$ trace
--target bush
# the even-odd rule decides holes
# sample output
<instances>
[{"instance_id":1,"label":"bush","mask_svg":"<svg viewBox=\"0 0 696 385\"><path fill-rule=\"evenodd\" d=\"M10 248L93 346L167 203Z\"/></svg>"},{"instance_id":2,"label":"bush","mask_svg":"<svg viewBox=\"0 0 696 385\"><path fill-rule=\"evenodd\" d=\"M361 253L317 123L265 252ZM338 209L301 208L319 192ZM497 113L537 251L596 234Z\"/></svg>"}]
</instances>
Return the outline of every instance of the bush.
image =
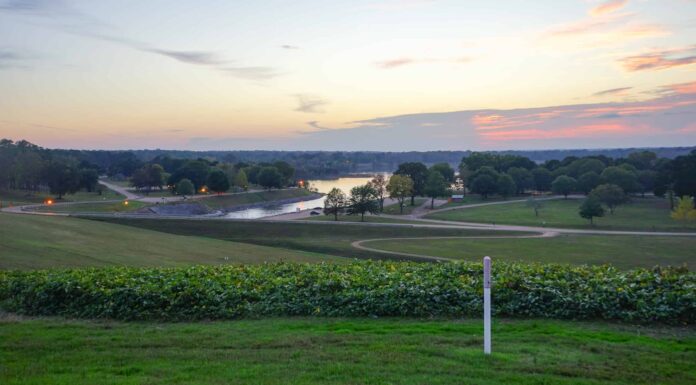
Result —
<instances>
[{"instance_id":1,"label":"bush","mask_svg":"<svg viewBox=\"0 0 696 385\"><path fill-rule=\"evenodd\" d=\"M421 317L440 316L455 317L468 316L479 317L482 312L482 265L478 263L447 263L437 264L363 261L346 264L301 264L291 263L227 266L201 266L186 268L114 268L23 272L15 271L0 272L0 306L7 311L30 315L55 315L86 318L109 318L127 320L171 320L224 319L261 316L406 316ZM619 320L633 322L660 322L676 324L693 324L696 319L696 275L683 269L666 269L619 271L609 266L579 266L499 263L494 264L493 311L497 316Z\"/></svg>"}]
</instances>

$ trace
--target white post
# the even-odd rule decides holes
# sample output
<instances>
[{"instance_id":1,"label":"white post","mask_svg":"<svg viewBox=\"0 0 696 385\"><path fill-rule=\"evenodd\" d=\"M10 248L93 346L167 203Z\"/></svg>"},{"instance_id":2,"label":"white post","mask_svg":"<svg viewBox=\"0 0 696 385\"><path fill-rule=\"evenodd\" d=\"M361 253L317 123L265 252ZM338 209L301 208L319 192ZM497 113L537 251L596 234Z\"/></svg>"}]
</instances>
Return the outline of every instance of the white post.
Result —
<instances>
[{"instance_id":1,"label":"white post","mask_svg":"<svg viewBox=\"0 0 696 385\"><path fill-rule=\"evenodd\" d=\"M484 283L483 281L484 291L484 354L489 355L491 354L491 259L487 255L483 260L484 272Z\"/></svg>"}]
</instances>

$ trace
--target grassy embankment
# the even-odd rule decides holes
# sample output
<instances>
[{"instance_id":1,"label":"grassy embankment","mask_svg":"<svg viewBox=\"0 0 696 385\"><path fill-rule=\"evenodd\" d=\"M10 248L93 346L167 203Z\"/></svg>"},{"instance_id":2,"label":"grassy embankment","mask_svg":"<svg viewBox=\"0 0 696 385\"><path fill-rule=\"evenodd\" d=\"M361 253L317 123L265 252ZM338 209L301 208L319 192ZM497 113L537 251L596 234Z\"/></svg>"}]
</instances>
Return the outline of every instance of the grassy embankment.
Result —
<instances>
[{"instance_id":1,"label":"grassy embankment","mask_svg":"<svg viewBox=\"0 0 696 385\"><path fill-rule=\"evenodd\" d=\"M128 201L127 205L125 201L121 201L117 202L77 203L66 205L59 205L41 206L35 210L41 212L60 213L114 213L135 211L141 208L149 206L151 204L137 201Z\"/></svg>"},{"instance_id":2,"label":"grassy embankment","mask_svg":"<svg viewBox=\"0 0 696 385\"><path fill-rule=\"evenodd\" d=\"M262 221L201 220L167 219L115 218L94 218L96 220L127 225L164 232L183 235L192 235L275 247L279 247L345 257L369 257L384 258L385 255L355 249L350 245L353 241L372 238L439 236L506 235L506 233L482 230L419 228L407 226L368 225L341 223L336 224L328 222L317 223L312 221L296 221L291 224L282 222Z\"/></svg>"},{"instance_id":3,"label":"grassy embankment","mask_svg":"<svg viewBox=\"0 0 696 385\"><path fill-rule=\"evenodd\" d=\"M696 223L681 223L670 218L670 211L668 202L664 199L656 198L633 198L631 202L617 207L613 216L607 209L604 217L595 219L595 226L591 226L587 220L580 217L577 212L582 200L573 199L545 201L537 218L532 208L527 206L525 202L486 206L431 214L426 218L454 221L523 225L568 228L612 230L661 231L696 231Z\"/></svg>"},{"instance_id":4,"label":"grassy embankment","mask_svg":"<svg viewBox=\"0 0 696 385\"><path fill-rule=\"evenodd\" d=\"M123 265L148 267L161 266L185 266L198 264L253 263L278 261L282 260L307 262L328 261L340 261L342 258L302 251L225 241L203 237L175 235L126 226L75 218L12 214L0 214L0 269L33 269L75 267L89 267Z\"/></svg>"},{"instance_id":5,"label":"grassy embankment","mask_svg":"<svg viewBox=\"0 0 696 385\"><path fill-rule=\"evenodd\" d=\"M307 197L314 194L308 190L295 188L296 189L290 189L250 192L227 195L219 195L221 196L212 195L208 197L195 200L195 201L203 204L212 209L218 209L229 208L237 206L258 203L277 201L285 199Z\"/></svg>"},{"instance_id":6,"label":"grassy embankment","mask_svg":"<svg viewBox=\"0 0 696 385\"><path fill-rule=\"evenodd\" d=\"M327 319L287 318L201 323L139 323L71 321L59 319L24 319L6 315L0 318L0 382L7 385L20 384L210 384L215 383L238 384L448 384L464 382L474 384L687 384L696 382L696 335L693 329L629 327L599 322L572 322L537 320L495 320L493 327L494 354L486 358L482 353L482 329L480 320L350 319Z\"/></svg>"}]
</instances>

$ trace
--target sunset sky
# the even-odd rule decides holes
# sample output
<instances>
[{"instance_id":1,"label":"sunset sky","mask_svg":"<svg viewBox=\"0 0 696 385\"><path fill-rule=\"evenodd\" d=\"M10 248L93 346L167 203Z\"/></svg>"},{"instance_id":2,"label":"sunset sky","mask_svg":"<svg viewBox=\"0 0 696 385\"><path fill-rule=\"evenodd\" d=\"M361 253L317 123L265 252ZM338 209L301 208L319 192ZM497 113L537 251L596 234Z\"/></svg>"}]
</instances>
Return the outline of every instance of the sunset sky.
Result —
<instances>
[{"instance_id":1,"label":"sunset sky","mask_svg":"<svg viewBox=\"0 0 696 385\"><path fill-rule=\"evenodd\" d=\"M28 140L45 147L114 149L160 148L206 150L264 149L341 150L474 150L664 146L696 145L696 0L427 1L423 0L318 1L50 0L0 0L0 137Z\"/></svg>"}]
</instances>

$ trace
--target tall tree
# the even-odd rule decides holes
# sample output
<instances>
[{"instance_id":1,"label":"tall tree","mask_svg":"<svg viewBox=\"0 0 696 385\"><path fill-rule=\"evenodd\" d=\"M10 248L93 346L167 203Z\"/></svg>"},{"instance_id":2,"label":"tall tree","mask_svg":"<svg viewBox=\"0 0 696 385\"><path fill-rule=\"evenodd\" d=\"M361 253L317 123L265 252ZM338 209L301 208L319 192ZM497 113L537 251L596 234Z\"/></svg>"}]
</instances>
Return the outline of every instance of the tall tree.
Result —
<instances>
[{"instance_id":1,"label":"tall tree","mask_svg":"<svg viewBox=\"0 0 696 385\"><path fill-rule=\"evenodd\" d=\"M513 179L516 189L515 193L522 194L526 191L524 190L534 187L535 183L533 175L528 169L520 167L511 167L507 170L507 174Z\"/></svg>"},{"instance_id":2,"label":"tall tree","mask_svg":"<svg viewBox=\"0 0 696 385\"><path fill-rule=\"evenodd\" d=\"M673 182L673 186L674 191L677 196L696 196L696 150L693 150L689 155L676 157L672 162L671 167L671 178Z\"/></svg>"},{"instance_id":3,"label":"tall tree","mask_svg":"<svg viewBox=\"0 0 696 385\"><path fill-rule=\"evenodd\" d=\"M564 198L567 199L568 195L574 191L577 187L577 181L573 178L565 175L561 175L556 178L552 183L552 190L554 194L559 194L564 195Z\"/></svg>"},{"instance_id":4,"label":"tall tree","mask_svg":"<svg viewBox=\"0 0 696 385\"><path fill-rule=\"evenodd\" d=\"M274 167L268 166L270 167L263 167L260 171L258 175L258 184L267 189L277 188L281 188L283 184L283 177L281 173Z\"/></svg>"},{"instance_id":5,"label":"tall tree","mask_svg":"<svg viewBox=\"0 0 696 385\"><path fill-rule=\"evenodd\" d=\"M517 187L513 177L506 173L501 173L498 179L496 189L498 193L504 198L506 198L514 194L519 191L518 187Z\"/></svg>"},{"instance_id":6,"label":"tall tree","mask_svg":"<svg viewBox=\"0 0 696 385\"><path fill-rule=\"evenodd\" d=\"M399 175L407 175L413 182L413 188L411 196L411 206L415 205L415 195L422 196L424 192L424 188L427 175L427 167L423 163L417 162L408 162L400 164L394 174Z\"/></svg>"},{"instance_id":7,"label":"tall tree","mask_svg":"<svg viewBox=\"0 0 696 385\"><path fill-rule=\"evenodd\" d=\"M183 179L182 179L176 184L175 188L176 194L184 196L193 195L195 191L195 187L189 179L185 178Z\"/></svg>"},{"instance_id":8,"label":"tall tree","mask_svg":"<svg viewBox=\"0 0 696 385\"><path fill-rule=\"evenodd\" d=\"M438 170L431 169L428 174L425 186L424 191L427 196L431 198L431 209L434 208L434 202L435 198L445 196L447 193L450 184L448 182L442 174Z\"/></svg>"},{"instance_id":9,"label":"tall tree","mask_svg":"<svg viewBox=\"0 0 696 385\"><path fill-rule=\"evenodd\" d=\"M288 163L284 161L277 161L272 164L278 171L282 176L282 181L283 179L282 185L285 186L293 184L295 173L295 169Z\"/></svg>"},{"instance_id":10,"label":"tall tree","mask_svg":"<svg viewBox=\"0 0 696 385\"><path fill-rule=\"evenodd\" d=\"M78 191L80 184L80 176L79 171L74 162L67 160L53 160L47 164L43 172L43 178L47 183L52 194L58 195L58 199L62 199L64 194L74 193Z\"/></svg>"},{"instance_id":11,"label":"tall tree","mask_svg":"<svg viewBox=\"0 0 696 385\"><path fill-rule=\"evenodd\" d=\"M374 189L368 184L352 188L348 206L348 215L361 215L361 222L363 222L365 213L376 214L379 212L379 205L377 201Z\"/></svg>"},{"instance_id":12,"label":"tall tree","mask_svg":"<svg viewBox=\"0 0 696 385\"><path fill-rule=\"evenodd\" d=\"M600 176L601 184L611 184L618 185L626 193L636 192L640 190L640 186L636 174L625 167L612 166L605 169Z\"/></svg>"},{"instance_id":13,"label":"tall tree","mask_svg":"<svg viewBox=\"0 0 696 385\"><path fill-rule=\"evenodd\" d=\"M234 181L234 185L244 190L245 192L248 188L248 184L247 176L244 170L245 169L239 169L236 174Z\"/></svg>"},{"instance_id":14,"label":"tall tree","mask_svg":"<svg viewBox=\"0 0 696 385\"><path fill-rule=\"evenodd\" d=\"M602 217L604 214L604 210L599 201L596 197L590 195L584 200L579 209L579 214L581 217L589 220L591 225L594 225L593 218L598 217Z\"/></svg>"},{"instance_id":15,"label":"tall tree","mask_svg":"<svg viewBox=\"0 0 696 385\"><path fill-rule=\"evenodd\" d=\"M578 190L582 192L587 195L596 187L600 184L600 175L593 171L590 171L583 174L578 178L577 185Z\"/></svg>"},{"instance_id":16,"label":"tall tree","mask_svg":"<svg viewBox=\"0 0 696 385\"><path fill-rule=\"evenodd\" d=\"M499 175L496 177L492 176L489 174L480 174L472 179L470 183L470 189L473 193L480 194L483 199L487 199L489 195L493 194L497 192Z\"/></svg>"},{"instance_id":17,"label":"tall tree","mask_svg":"<svg viewBox=\"0 0 696 385\"><path fill-rule=\"evenodd\" d=\"M334 220L337 221L339 213L341 213L345 210L346 202L346 196L340 189L336 188L332 188L326 196L324 203L324 215L334 215Z\"/></svg>"},{"instance_id":18,"label":"tall tree","mask_svg":"<svg viewBox=\"0 0 696 385\"><path fill-rule=\"evenodd\" d=\"M554 178L548 168L543 167L539 167L532 170L532 172L535 184L536 191L550 191L552 182Z\"/></svg>"},{"instance_id":19,"label":"tall tree","mask_svg":"<svg viewBox=\"0 0 696 385\"><path fill-rule=\"evenodd\" d=\"M217 169L212 171L211 171L207 178L206 185L210 191L220 194L229 190L230 186L229 180L226 173L221 170Z\"/></svg>"},{"instance_id":20,"label":"tall tree","mask_svg":"<svg viewBox=\"0 0 696 385\"><path fill-rule=\"evenodd\" d=\"M400 213L403 214L403 209L406 199L412 194L413 186L413 182L408 176L402 175L393 175L389 180L387 187L387 190L391 199L396 199L399 205L400 209Z\"/></svg>"},{"instance_id":21,"label":"tall tree","mask_svg":"<svg viewBox=\"0 0 696 385\"><path fill-rule=\"evenodd\" d=\"M384 201L387 193L386 188L388 182L383 174L376 174L370 182L369 182L375 191L380 207L380 212L383 211L384 205Z\"/></svg>"},{"instance_id":22,"label":"tall tree","mask_svg":"<svg viewBox=\"0 0 696 385\"><path fill-rule=\"evenodd\" d=\"M602 184L593 189L590 195L596 198L603 203L610 209L610 213L613 214L616 207L621 204L627 202L627 197L623 190L618 185L610 184Z\"/></svg>"},{"instance_id":23,"label":"tall tree","mask_svg":"<svg viewBox=\"0 0 696 385\"><path fill-rule=\"evenodd\" d=\"M437 163L431 166L430 170L439 172L450 185L455 182L455 172L453 168L447 163L441 162L443 163Z\"/></svg>"}]
</instances>

